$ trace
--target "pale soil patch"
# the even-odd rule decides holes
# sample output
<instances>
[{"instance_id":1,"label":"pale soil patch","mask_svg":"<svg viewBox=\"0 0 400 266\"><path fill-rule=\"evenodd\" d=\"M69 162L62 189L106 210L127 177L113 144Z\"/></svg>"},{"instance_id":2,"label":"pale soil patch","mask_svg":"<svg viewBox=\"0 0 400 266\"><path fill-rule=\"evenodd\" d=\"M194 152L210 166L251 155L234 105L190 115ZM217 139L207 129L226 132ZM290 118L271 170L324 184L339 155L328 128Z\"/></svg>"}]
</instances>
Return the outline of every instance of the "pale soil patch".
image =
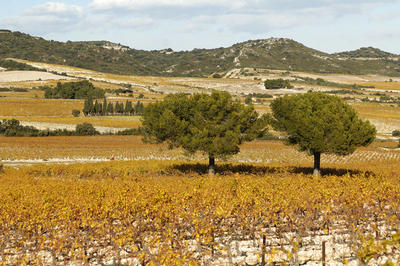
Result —
<instances>
[{"instance_id":1,"label":"pale soil patch","mask_svg":"<svg viewBox=\"0 0 400 266\"><path fill-rule=\"evenodd\" d=\"M14 82L27 81L48 80L63 80L61 79L67 80L74 79L72 78L54 74L52 73L36 71L7 71L3 72L0 72L0 82Z\"/></svg>"},{"instance_id":2,"label":"pale soil patch","mask_svg":"<svg viewBox=\"0 0 400 266\"><path fill-rule=\"evenodd\" d=\"M71 124L60 124L56 123L38 122L32 122L20 121L21 125L26 126L32 126L40 130L44 130L48 129L53 130L60 129L75 130L76 126L77 125ZM103 133L109 133L107 132L115 133L126 129L128 128L118 128L108 127L94 126L98 132Z\"/></svg>"}]
</instances>

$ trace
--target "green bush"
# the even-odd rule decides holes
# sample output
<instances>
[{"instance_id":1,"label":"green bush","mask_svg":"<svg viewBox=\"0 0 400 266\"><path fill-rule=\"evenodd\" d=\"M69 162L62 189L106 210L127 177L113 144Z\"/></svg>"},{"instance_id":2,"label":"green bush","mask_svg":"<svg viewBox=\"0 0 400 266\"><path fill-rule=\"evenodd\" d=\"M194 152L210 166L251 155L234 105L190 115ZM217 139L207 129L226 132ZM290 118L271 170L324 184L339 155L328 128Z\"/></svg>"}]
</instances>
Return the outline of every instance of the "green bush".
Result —
<instances>
[{"instance_id":1,"label":"green bush","mask_svg":"<svg viewBox=\"0 0 400 266\"><path fill-rule=\"evenodd\" d=\"M288 88L292 88L292 86L289 81L290 80L276 79L269 79L264 82L265 89L275 89Z\"/></svg>"},{"instance_id":2,"label":"green bush","mask_svg":"<svg viewBox=\"0 0 400 266\"><path fill-rule=\"evenodd\" d=\"M72 110L72 115L75 117L79 117L80 113L80 111L76 109Z\"/></svg>"},{"instance_id":3,"label":"green bush","mask_svg":"<svg viewBox=\"0 0 400 266\"><path fill-rule=\"evenodd\" d=\"M392 132L392 136L397 137L399 137L400 135L400 130L395 130Z\"/></svg>"},{"instance_id":4,"label":"green bush","mask_svg":"<svg viewBox=\"0 0 400 266\"><path fill-rule=\"evenodd\" d=\"M45 91L45 98L56 99L85 99L90 97L94 99L99 98L103 98L105 94L105 91L99 88L94 87L92 83L86 80L83 81L62 83L58 82L56 88L48 87L42 87Z\"/></svg>"},{"instance_id":5,"label":"green bush","mask_svg":"<svg viewBox=\"0 0 400 266\"><path fill-rule=\"evenodd\" d=\"M79 136L83 136L96 135L100 133L94 128L94 127L92 124L88 123L84 122L86 123L78 124L76 127L75 134Z\"/></svg>"}]
</instances>

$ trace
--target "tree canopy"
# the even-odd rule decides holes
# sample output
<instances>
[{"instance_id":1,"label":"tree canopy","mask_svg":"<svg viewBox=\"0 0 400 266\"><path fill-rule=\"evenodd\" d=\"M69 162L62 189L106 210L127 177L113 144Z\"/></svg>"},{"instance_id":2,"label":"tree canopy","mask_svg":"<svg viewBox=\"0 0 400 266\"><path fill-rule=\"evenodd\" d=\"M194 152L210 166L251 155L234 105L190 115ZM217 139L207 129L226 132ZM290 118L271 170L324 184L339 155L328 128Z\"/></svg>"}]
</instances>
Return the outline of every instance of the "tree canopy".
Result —
<instances>
[{"instance_id":1,"label":"tree canopy","mask_svg":"<svg viewBox=\"0 0 400 266\"><path fill-rule=\"evenodd\" d=\"M169 95L162 101L150 104L146 107L144 111L142 124L145 132L145 141L158 143L167 142L170 148L177 147L181 147L191 153L201 151L209 156L209 172L214 173L214 162L215 158L222 157L235 154L239 152L239 145L245 141L250 141L265 132L266 121L265 117L260 117L251 105L245 106L238 101L234 101L229 93L223 92L213 91L211 95L205 94L196 94L189 96L182 94Z\"/></svg>"},{"instance_id":2,"label":"tree canopy","mask_svg":"<svg viewBox=\"0 0 400 266\"><path fill-rule=\"evenodd\" d=\"M340 155L347 155L353 153L357 147L369 145L375 139L376 129L368 121L364 121L359 118L353 108L338 97L325 94L318 92L311 92L299 95L285 96L274 100L271 104L272 111L271 124L276 130L286 132L288 136L288 144L293 145L297 145L300 150L308 152L314 156L314 174L318 176L320 167L320 157L321 153L330 153Z\"/></svg>"},{"instance_id":3,"label":"tree canopy","mask_svg":"<svg viewBox=\"0 0 400 266\"><path fill-rule=\"evenodd\" d=\"M288 88L292 88L292 86L289 81L290 80L286 80L279 78L281 79L267 79L264 83L265 88L268 89L275 89Z\"/></svg>"},{"instance_id":4,"label":"tree canopy","mask_svg":"<svg viewBox=\"0 0 400 266\"><path fill-rule=\"evenodd\" d=\"M56 98L67 99L84 99L89 97L94 98L103 98L105 94L104 90L97 88L90 82L86 80L76 82L68 82L64 83L58 82L55 88L48 87L44 87L45 93L45 98L58 99Z\"/></svg>"}]
</instances>

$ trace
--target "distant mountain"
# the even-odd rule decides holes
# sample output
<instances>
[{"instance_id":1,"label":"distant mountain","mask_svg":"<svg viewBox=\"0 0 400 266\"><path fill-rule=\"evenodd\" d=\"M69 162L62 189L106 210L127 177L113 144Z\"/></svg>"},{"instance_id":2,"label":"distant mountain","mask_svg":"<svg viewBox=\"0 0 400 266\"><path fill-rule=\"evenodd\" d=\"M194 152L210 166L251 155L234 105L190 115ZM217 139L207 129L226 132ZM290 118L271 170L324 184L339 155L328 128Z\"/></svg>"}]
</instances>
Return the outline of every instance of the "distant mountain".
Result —
<instances>
[{"instance_id":1,"label":"distant mountain","mask_svg":"<svg viewBox=\"0 0 400 266\"><path fill-rule=\"evenodd\" d=\"M376 59L392 59L399 58L399 56L391 53L386 52L376 48L370 47L362 47L362 48L352 51L337 53L333 55L335 55L342 58L349 58L356 59L354 58L367 60Z\"/></svg>"},{"instance_id":2,"label":"distant mountain","mask_svg":"<svg viewBox=\"0 0 400 266\"><path fill-rule=\"evenodd\" d=\"M205 49L195 49L191 51L181 51L177 52L170 49L148 51L132 49L127 46L106 41L74 42L64 42L50 41L18 32L12 32L5 30L0 30L0 58L16 58L49 63L61 64L85 68L108 73L139 75L174 76L209 76L215 74L223 75L234 68L243 68L250 67L312 72L321 73L370 74L378 74L394 76L400 76L400 63L399 56L384 52L375 48L364 48L354 51L334 54L330 54L309 48L293 40L280 38L274 38L250 41L239 43L227 48Z\"/></svg>"}]
</instances>

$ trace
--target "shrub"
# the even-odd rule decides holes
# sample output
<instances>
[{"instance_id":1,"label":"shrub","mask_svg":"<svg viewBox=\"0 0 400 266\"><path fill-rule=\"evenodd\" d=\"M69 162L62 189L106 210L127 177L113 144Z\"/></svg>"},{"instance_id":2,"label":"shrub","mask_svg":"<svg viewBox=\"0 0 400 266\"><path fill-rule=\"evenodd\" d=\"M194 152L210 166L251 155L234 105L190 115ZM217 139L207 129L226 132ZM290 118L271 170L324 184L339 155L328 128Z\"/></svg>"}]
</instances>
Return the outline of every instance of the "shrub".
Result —
<instances>
[{"instance_id":1,"label":"shrub","mask_svg":"<svg viewBox=\"0 0 400 266\"><path fill-rule=\"evenodd\" d=\"M249 105L250 104L252 103L252 99L251 95L247 95L249 96L246 96L245 100L245 104Z\"/></svg>"},{"instance_id":2,"label":"shrub","mask_svg":"<svg viewBox=\"0 0 400 266\"><path fill-rule=\"evenodd\" d=\"M94 87L92 83L86 80L82 81L76 82L70 82L62 83L58 82L56 88L46 87L42 87L45 91L45 98L56 99L85 99L89 97L94 98L103 98L105 94L105 91L99 88Z\"/></svg>"},{"instance_id":3,"label":"shrub","mask_svg":"<svg viewBox=\"0 0 400 266\"><path fill-rule=\"evenodd\" d=\"M400 135L400 130L395 130L392 132L392 136L397 137L399 137Z\"/></svg>"},{"instance_id":4,"label":"shrub","mask_svg":"<svg viewBox=\"0 0 400 266\"><path fill-rule=\"evenodd\" d=\"M215 78L222 78L222 76L220 74L216 73L215 74L214 73L212 77Z\"/></svg>"},{"instance_id":5,"label":"shrub","mask_svg":"<svg viewBox=\"0 0 400 266\"><path fill-rule=\"evenodd\" d=\"M79 117L80 113L80 111L76 109L72 110L72 115L75 117Z\"/></svg>"},{"instance_id":6,"label":"shrub","mask_svg":"<svg viewBox=\"0 0 400 266\"><path fill-rule=\"evenodd\" d=\"M99 132L95 129L93 125L89 123L81 123L83 124L78 124L76 127L75 134L79 136L86 136L99 134Z\"/></svg>"},{"instance_id":7,"label":"shrub","mask_svg":"<svg viewBox=\"0 0 400 266\"><path fill-rule=\"evenodd\" d=\"M264 85L266 89L275 89L288 88L292 88L292 86L289 81L290 80L276 79L269 79L264 82Z\"/></svg>"}]
</instances>

